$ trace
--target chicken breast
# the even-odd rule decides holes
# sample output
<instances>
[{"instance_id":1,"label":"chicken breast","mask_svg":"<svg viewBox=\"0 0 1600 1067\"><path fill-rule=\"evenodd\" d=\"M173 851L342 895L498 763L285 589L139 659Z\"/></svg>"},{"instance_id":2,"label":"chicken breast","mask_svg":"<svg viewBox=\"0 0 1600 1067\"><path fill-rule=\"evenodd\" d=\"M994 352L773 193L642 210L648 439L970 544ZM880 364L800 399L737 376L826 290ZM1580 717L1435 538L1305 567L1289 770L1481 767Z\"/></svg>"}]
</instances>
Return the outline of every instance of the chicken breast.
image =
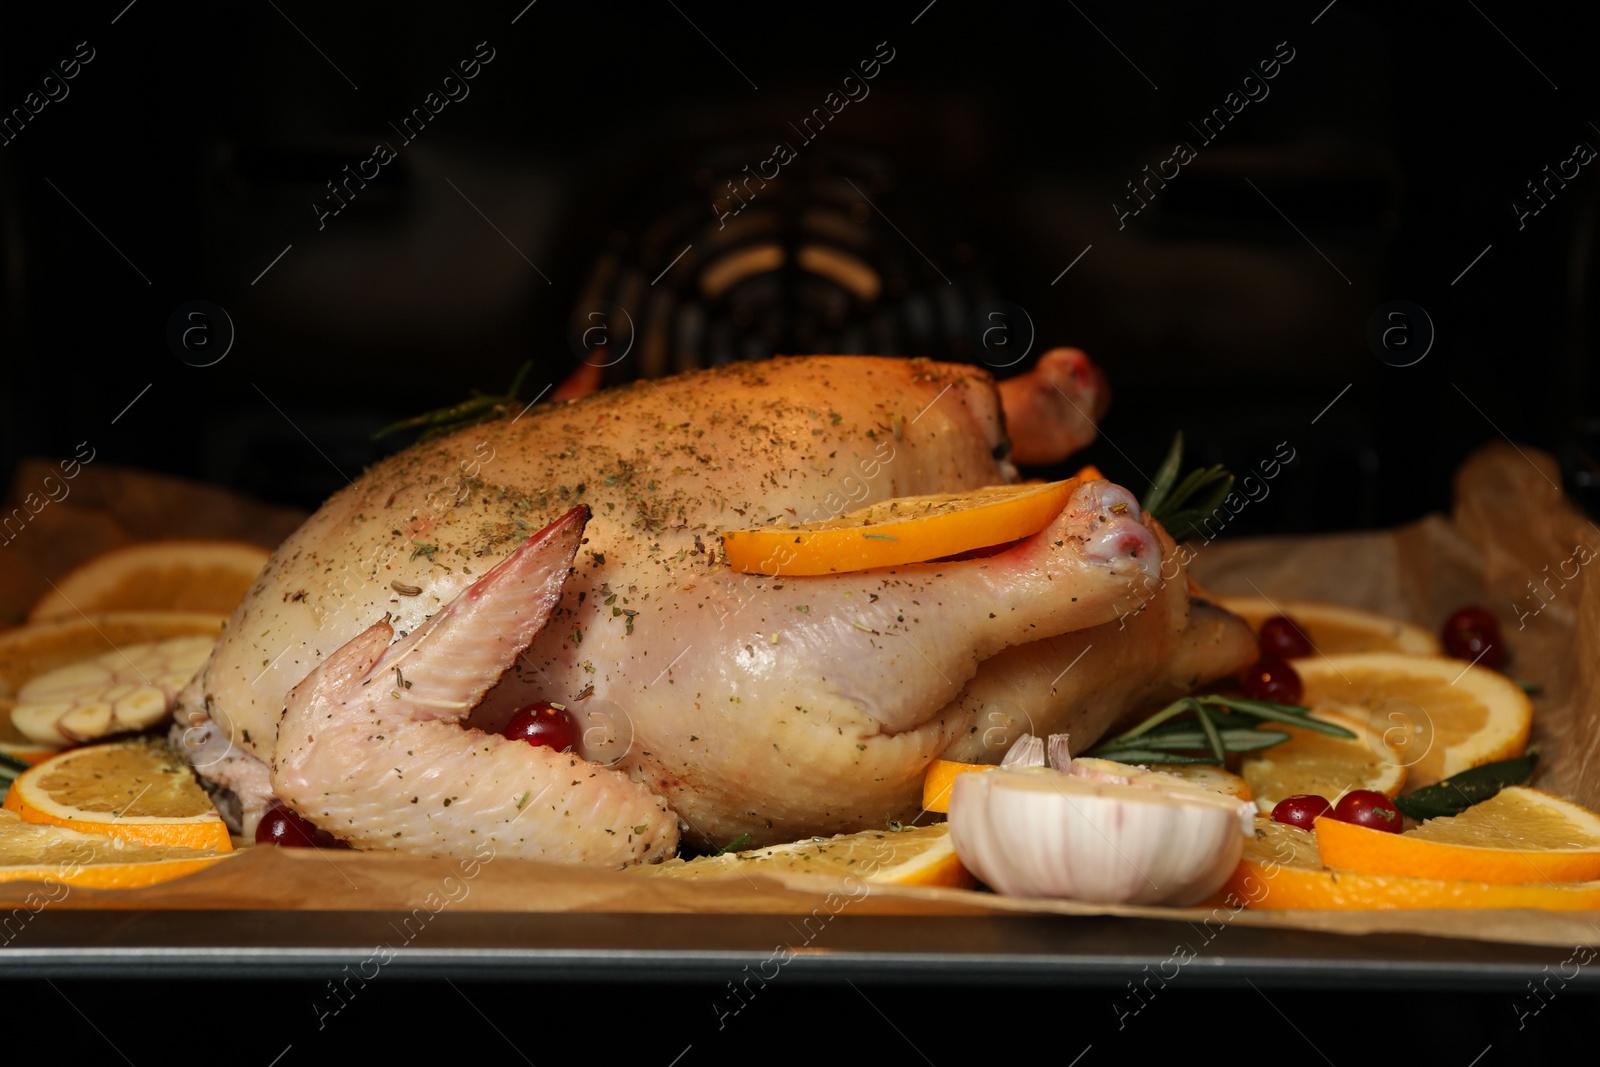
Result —
<instances>
[{"instance_id":1,"label":"chicken breast","mask_svg":"<svg viewBox=\"0 0 1600 1067\"><path fill-rule=\"evenodd\" d=\"M751 845L874 826L918 815L921 772L936 755L997 760L1016 733L1073 730L1083 745L1128 706L1234 670L1255 651L1242 622L1192 604L1169 539L1144 521L1130 493L1103 481L1080 486L1048 529L990 557L808 578L736 574L719 558L720 530L823 519L895 496L967 490L1015 479L998 389L979 368L866 357L808 357L735 365L536 408L415 447L376 466L334 497L276 552L181 703L179 724L202 774L233 791L247 832L275 794L324 828L364 846L463 854L488 833L511 854L580 862L625 863L660 858L682 837L713 848L746 834ZM492 736L516 707L541 698L564 703L581 719L581 751L564 759ZM399 658L409 690L382 681Z\"/></svg>"}]
</instances>

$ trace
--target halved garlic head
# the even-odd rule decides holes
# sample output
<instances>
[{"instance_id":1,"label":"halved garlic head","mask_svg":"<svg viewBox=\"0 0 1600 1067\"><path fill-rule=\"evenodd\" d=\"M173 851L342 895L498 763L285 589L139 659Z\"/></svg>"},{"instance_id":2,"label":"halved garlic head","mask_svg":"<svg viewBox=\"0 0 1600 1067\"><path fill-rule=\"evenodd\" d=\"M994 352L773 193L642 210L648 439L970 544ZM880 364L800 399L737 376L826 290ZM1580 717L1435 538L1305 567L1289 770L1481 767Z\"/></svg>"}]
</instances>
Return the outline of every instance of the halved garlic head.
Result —
<instances>
[{"instance_id":1,"label":"halved garlic head","mask_svg":"<svg viewBox=\"0 0 1600 1067\"><path fill-rule=\"evenodd\" d=\"M1138 765L1133 765L1092 757L1078 757L1063 768L1067 774L1092 780L1179 792L1194 792L1238 797L1237 789L1243 780L1222 770L1199 764L1213 774L1187 777Z\"/></svg>"},{"instance_id":2,"label":"halved garlic head","mask_svg":"<svg viewBox=\"0 0 1600 1067\"><path fill-rule=\"evenodd\" d=\"M91 660L69 665L31 679L22 687L11 713L15 728L32 741L50 745L81 742L155 726L170 713L178 693L203 666L215 643L214 636L188 636L122 647Z\"/></svg>"},{"instance_id":3,"label":"halved garlic head","mask_svg":"<svg viewBox=\"0 0 1600 1067\"><path fill-rule=\"evenodd\" d=\"M1169 788L1102 780L1041 768L998 768L990 773L961 775L953 782L949 810L950 837L961 862L988 886L1006 895L1071 899L1090 903L1192 905L1220 889L1240 860L1245 839L1253 829L1255 805L1182 783Z\"/></svg>"}]
</instances>

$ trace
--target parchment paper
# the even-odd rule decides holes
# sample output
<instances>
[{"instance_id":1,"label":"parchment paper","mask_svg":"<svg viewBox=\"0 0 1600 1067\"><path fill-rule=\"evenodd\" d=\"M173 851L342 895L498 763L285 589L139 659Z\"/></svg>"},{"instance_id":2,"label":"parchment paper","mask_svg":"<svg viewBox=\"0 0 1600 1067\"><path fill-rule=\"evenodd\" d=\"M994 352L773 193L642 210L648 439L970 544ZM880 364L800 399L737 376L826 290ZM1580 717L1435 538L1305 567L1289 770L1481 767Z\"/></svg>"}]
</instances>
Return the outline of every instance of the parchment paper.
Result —
<instances>
[{"instance_id":1,"label":"parchment paper","mask_svg":"<svg viewBox=\"0 0 1600 1067\"><path fill-rule=\"evenodd\" d=\"M1496 444L1472 456L1458 474L1453 516L1430 516L1398 530L1325 536L1222 541L1199 546L1191 573L1214 593L1329 600L1405 617L1434 631L1460 605L1483 603L1500 618L1511 652L1507 673L1544 686L1535 703L1534 739L1543 752L1537 786L1600 807L1600 668L1593 651L1600 636L1600 597L1589 560L1600 560L1600 531L1561 496L1555 461L1531 450ZM497 857L463 862L366 853L249 848L205 871L161 886L129 891L74 890L54 906L71 908L393 910L446 906L459 909L663 913L810 913L846 888L822 877L677 880L620 872L573 869ZM41 513L22 535L0 549L0 611L21 615L46 582L80 560L124 541L161 536L227 536L273 544L292 529L299 516L176 480L101 466L83 471L72 498ZM1236 912L1230 908L1113 908L1008 899L985 892L873 886L864 894L856 884L847 904L853 914L996 914L1125 915L1379 935L1400 932L1555 946L1600 944L1600 913L1511 911ZM23 904L29 885L0 885L0 911ZM45 468L20 473L18 487Z\"/></svg>"}]
</instances>

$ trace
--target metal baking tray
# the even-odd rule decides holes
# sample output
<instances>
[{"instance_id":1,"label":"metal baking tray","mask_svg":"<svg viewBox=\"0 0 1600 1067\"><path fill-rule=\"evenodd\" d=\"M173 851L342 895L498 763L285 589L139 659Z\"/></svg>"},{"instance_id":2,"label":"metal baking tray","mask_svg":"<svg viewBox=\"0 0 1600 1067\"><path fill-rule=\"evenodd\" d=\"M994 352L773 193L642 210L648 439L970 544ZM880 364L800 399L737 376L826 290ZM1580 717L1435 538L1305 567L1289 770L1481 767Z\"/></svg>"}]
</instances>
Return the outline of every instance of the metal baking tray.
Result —
<instances>
[{"instance_id":1,"label":"metal baking tray","mask_svg":"<svg viewBox=\"0 0 1600 1067\"><path fill-rule=\"evenodd\" d=\"M669 914L440 912L407 942L400 933L410 912L45 910L32 918L0 952L4 976L17 978L324 979L371 960L379 947L399 942L384 973L419 979L615 982L723 982L771 964L779 948L800 944L782 970L796 981L834 983L855 980L911 984L1119 986L1134 978L1181 969L1185 988L1233 987L1261 981L1279 987L1328 989L1415 988L1520 991L1566 959L1571 949L1392 934L1360 936L1238 926L1209 931L1178 921L1051 916L910 917L838 915L808 938L792 915L673 915ZM1600 992L1600 968L1582 967L1566 988Z\"/></svg>"}]
</instances>

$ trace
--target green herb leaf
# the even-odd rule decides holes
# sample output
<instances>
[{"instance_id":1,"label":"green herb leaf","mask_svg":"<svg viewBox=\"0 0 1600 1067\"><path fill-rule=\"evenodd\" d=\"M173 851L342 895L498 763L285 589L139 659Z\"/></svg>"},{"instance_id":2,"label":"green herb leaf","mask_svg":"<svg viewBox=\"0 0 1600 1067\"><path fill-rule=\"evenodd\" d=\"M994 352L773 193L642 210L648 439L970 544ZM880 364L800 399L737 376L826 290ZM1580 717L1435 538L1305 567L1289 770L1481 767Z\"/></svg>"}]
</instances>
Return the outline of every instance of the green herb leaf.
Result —
<instances>
[{"instance_id":1,"label":"green herb leaf","mask_svg":"<svg viewBox=\"0 0 1600 1067\"><path fill-rule=\"evenodd\" d=\"M1208 747L1220 762L1224 760L1226 751L1221 737L1209 718L1205 707L1192 699L1188 701L1203 730Z\"/></svg>"},{"instance_id":2,"label":"green herb leaf","mask_svg":"<svg viewBox=\"0 0 1600 1067\"><path fill-rule=\"evenodd\" d=\"M732 851L736 851L738 848L749 840L751 836L750 832L745 832L718 850L714 855L720 856Z\"/></svg>"},{"instance_id":3,"label":"green herb leaf","mask_svg":"<svg viewBox=\"0 0 1600 1067\"><path fill-rule=\"evenodd\" d=\"M1157 712L1137 726L1105 743L1106 747L1129 741L1140 736L1189 709L1185 700L1178 700Z\"/></svg>"},{"instance_id":4,"label":"green herb leaf","mask_svg":"<svg viewBox=\"0 0 1600 1067\"><path fill-rule=\"evenodd\" d=\"M1180 430L1175 436L1168 453L1158 470L1151 487L1141 505L1142 509L1155 514L1166 499L1176 480L1182 461L1183 447L1183 436Z\"/></svg>"},{"instance_id":5,"label":"green herb leaf","mask_svg":"<svg viewBox=\"0 0 1600 1067\"><path fill-rule=\"evenodd\" d=\"M1156 731L1142 735L1130 746L1159 751L1180 751L1209 749L1216 754L1204 729L1194 729L1195 723L1186 720L1178 725L1186 728L1179 731ZM1291 735L1285 732L1253 729L1231 729L1215 732L1224 750L1230 752L1247 752L1267 748L1290 739ZM1104 749L1096 749L1094 754L1101 758L1112 758L1105 754L1118 748L1109 746Z\"/></svg>"},{"instance_id":6,"label":"green herb leaf","mask_svg":"<svg viewBox=\"0 0 1600 1067\"><path fill-rule=\"evenodd\" d=\"M472 390L473 396L467 400L389 424L371 435L375 441L398 431L423 427L428 428L418 438L419 443L463 428L506 417L524 406L520 398L520 391L533 365L531 360L525 362L515 375L507 393L500 395L485 394L478 390Z\"/></svg>"},{"instance_id":7,"label":"green herb leaf","mask_svg":"<svg viewBox=\"0 0 1600 1067\"><path fill-rule=\"evenodd\" d=\"M1193 470L1179 482L1177 476L1182 464L1183 436L1179 431L1141 506L1166 528L1176 541L1183 541L1199 533L1204 520L1214 514L1231 492L1235 479L1220 464Z\"/></svg>"},{"instance_id":8,"label":"green herb leaf","mask_svg":"<svg viewBox=\"0 0 1600 1067\"><path fill-rule=\"evenodd\" d=\"M1481 765L1394 799L1395 806L1405 815L1417 821L1460 814L1475 805L1491 798L1507 786L1526 784L1531 779L1538 756L1535 751L1522 756Z\"/></svg>"},{"instance_id":9,"label":"green herb leaf","mask_svg":"<svg viewBox=\"0 0 1600 1067\"><path fill-rule=\"evenodd\" d=\"M1132 764L1187 764L1200 763L1217 765L1223 762L1214 756L1193 756L1175 752L1169 752L1135 747L1106 750L1094 750L1086 755L1116 762Z\"/></svg>"},{"instance_id":10,"label":"green herb leaf","mask_svg":"<svg viewBox=\"0 0 1600 1067\"><path fill-rule=\"evenodd\" d=\"M1345 739L1353 739L1358 736L1348 729L1311 717L1307 708L1227 697L1212 696L1199 698L1207 704L1214 703L1268 720L1286 723Z\"/></svg>"},{"instance_id":11,"label":"green herb leaf","mask_svg":"<svg viewBox=\"0 0 1600 1067\"><path fill-rule=\"evenodd\" d=\"M1226 753L1258 751L1291 739L1292 733L1261 727L1268 723L1285 723L1343 738L1355 738L1355 734L1345 728L1310 717L1309 707L1213 695L1183 697L1159 710L1128 731L1105 740L1084 755L1130 763L1167 762L1223 763ZM1209 755L1175 758L1177 753L1203 751Z\"/></svg>"}]
</instances>

